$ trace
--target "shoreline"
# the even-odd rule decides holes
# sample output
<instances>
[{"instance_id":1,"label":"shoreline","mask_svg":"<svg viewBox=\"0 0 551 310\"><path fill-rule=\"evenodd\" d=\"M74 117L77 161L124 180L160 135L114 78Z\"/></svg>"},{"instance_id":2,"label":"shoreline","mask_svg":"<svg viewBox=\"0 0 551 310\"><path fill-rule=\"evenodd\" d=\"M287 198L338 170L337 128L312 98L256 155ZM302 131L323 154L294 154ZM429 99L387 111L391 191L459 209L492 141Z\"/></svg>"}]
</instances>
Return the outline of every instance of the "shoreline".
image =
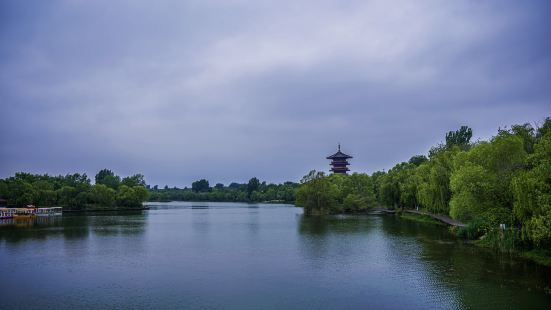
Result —
<instances>
[{"instance_id":1,"label":"shoreline","mask_svg":"<svg viewBox=\"0 0 551 310\"><path fill-rule=\"evenodd\" d=\"M458 237L456 232L452 229L459 227L441 222L436 219L429 217L428 215L416 213L410 213L406 216L400 215L399 218L411 221L431 225L447 226L451 234L459 240L461 240L467 244L470 244L478 248L483 248L499 253L508 253L516 257L544 267L551 268L551 251L545 250L536 250L534 249L526 251L521 251L517 250L509 252L503 252L498 249L485 244L480 240L469 240ZM429 218L435 222L426 221L424 217Z\"/></svg>"},{"instance_id":2,"label":"shoreline","mask_svg":"<svg viewBox=\"0 0 551 310\"><path fill-rule=\"evenodd\" d=\"M77 213L96 212L113 212L122 211L126 212L131 211L139 211L150 210L150 208L146 206L145 207L139 208L134 208L114 209L98 209L78 210L62 210L62 213Z\"/></svg>"}]
</instances>

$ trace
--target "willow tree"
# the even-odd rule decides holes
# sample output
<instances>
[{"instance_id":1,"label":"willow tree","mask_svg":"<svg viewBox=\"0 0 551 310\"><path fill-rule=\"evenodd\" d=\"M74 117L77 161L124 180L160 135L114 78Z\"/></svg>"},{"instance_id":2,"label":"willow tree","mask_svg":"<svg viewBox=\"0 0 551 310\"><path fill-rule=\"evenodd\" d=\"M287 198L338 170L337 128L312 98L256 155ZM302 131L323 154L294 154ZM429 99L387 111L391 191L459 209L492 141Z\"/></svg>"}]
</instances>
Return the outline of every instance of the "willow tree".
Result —
<instances>
[{"instance_id":1,"label":"willow tree","mask_svg":"<svg viewBox=\"0 0 551 310\"><path fill-rule=\"evenodd\" d=\"M520 173L512 180L511 187L514 198L513 209L515 216L522 226L522 234L524 239L528 240L537 246L551 246L551 130L542 136L534 146L534 153L529 156L527 161L529 166L529 169Z\"/></svg>"},{"instance_id":2,"label":"willow tree","mask_svg":"<svg viewBox=\"0 0 551 310\"><path fill-rule=\"evenodd\" d=\"M460 153L454 158L454 169L451 179L451 188L453 196L450 202L450 216L467 222L478 217L483 217L493 225L504 223L512 224L511 216L513 201L513 197L510 190L511 181L515 174L524 167L527 155L522 138L516 135L504 134L499 134L489 142L478 144L469 151Z\"/></svg>"},{"instance_id":3,"label":"willow tree","mask_svg":"<svg viewBox=\"0 0 551 310\"><path fill-rule=\"evenodd\" d=\"M334 204L331 185L329 181L323 172L318 172L313 170L301 180L301 185L297 191L296 196L296 205L303 208L306 215L319 215L331 213L331 209Z\"/></svg>"}]
</instances>

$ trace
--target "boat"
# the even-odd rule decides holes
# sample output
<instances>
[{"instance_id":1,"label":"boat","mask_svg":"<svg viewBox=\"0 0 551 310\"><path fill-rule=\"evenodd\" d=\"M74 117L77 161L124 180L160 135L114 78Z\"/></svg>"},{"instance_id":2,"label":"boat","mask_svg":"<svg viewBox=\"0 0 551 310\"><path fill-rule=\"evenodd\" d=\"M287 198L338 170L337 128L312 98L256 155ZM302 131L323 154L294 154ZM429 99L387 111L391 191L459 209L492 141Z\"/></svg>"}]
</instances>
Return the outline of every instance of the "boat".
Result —
<instances>
[{"instance_id":1,"label":"boat","mask_svg":"<svg viewBox=\"0 0 551 310\"><path fill-rule=\"evenodd\" d=\"M62 208L60 207L53 207L49 208L37 208L35 214L38 216L57 216L62 214Z\"/></svg>"},{"instance_id":2,"label":"boat","mask_svg":"<svg viewBox=\"0 0 551 310\"><path fill-rule=\"evenodd\" d=\"M36 216L36 207L35 207L32 205L28 205L27 207L21 208L15 208L15 213L13 214L13 218L16 219L27 218L31 218Z\"/></svg>"},{"instance_id":3,"label":"boat","mask_svg":"<svg viewBox=\"0 0 551 310\"><path fill-rule=\"evenodd\" d=\"M15 214L15 209L13 208L0 208L0 219L6 219L13 218L14 212Z\"/></svg>"}]
</instances>

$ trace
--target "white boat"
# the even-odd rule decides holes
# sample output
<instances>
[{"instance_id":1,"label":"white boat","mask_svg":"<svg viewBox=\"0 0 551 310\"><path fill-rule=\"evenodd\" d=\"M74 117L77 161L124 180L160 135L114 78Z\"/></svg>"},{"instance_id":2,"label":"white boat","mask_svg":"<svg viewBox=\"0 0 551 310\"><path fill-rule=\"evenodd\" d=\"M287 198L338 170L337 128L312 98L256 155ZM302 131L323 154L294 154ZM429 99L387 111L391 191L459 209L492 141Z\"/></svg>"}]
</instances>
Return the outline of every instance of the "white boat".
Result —
<instances>
[{"instance_id":1,"label":"white boat","mask_svg":"<svg viewBox=\"0 0 551 310\"><path fill-rule=\"evenodd\" d=\"M13 218L13 216L15 213L15 208L0 208L0 219L4 219Z\"/></svg>"},{"instance_id":2,"label":"white boat","mask_svg":"<svg viewBox=\"0 0 551 310\"><path fill-rule=\"evenodd\" d=\"M53 207L49 208L37 208L36 213L37 216L53 216L62 215L62 208L60 207Z\"/></svg>"}]
</instances>

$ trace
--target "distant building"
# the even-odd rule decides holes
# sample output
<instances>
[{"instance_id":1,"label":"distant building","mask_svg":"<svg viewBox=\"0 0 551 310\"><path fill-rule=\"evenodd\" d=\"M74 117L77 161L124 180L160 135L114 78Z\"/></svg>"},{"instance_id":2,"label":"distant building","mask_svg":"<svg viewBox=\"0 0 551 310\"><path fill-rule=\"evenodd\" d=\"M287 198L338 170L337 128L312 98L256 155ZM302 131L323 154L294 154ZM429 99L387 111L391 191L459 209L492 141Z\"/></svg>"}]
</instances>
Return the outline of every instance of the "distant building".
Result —
<instances>
[{"instance_id":1,"label":"distant building","mask_svg":"<svg viewBox=\"0 0 551 310\"><path fill-rule=\"evenodd\" d=\"M352 156L342 153L340 149L340 145L339 143L337 153L336 153L326 158L331 160L331 170L333 173L337 173L346 174L349 169L348 167L349 163L347 160L353 158Z\"/></svg>"}]
</instances>

